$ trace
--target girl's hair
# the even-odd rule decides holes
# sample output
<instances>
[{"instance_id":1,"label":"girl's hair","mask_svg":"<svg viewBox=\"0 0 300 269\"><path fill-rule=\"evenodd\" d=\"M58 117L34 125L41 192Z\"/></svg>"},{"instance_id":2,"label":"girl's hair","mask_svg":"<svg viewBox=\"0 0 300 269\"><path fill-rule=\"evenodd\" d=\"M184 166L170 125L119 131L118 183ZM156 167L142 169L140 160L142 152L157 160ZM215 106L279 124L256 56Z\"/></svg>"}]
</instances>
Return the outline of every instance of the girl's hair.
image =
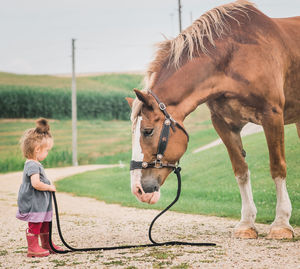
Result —
<instances>
[{"instance_id":1,"label":"girl's hair","mask_svg":"<svg viewBox=\"0 0 300 269\"><path fill-rule=\"evenodd\" d=\"M20 141L21 147L22 152L25 158L33 158L34 156L34 151L37 145L38 146L42 146L46 143L48 139L52 139L52 136L50 132L50 127L47 120L43 118L41 118L36 121L36 128L32 128L25 131Z\"/></svg>"}]
</instances>

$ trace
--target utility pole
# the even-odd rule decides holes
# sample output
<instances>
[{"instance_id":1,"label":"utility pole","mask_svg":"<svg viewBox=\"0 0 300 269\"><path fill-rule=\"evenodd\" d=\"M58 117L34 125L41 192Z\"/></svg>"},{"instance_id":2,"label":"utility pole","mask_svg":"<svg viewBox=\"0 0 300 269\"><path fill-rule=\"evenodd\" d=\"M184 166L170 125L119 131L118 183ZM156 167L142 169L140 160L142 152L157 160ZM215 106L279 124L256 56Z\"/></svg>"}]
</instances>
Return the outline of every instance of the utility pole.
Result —
<instances>
[{"instance_id":1,"label":"utility pole","mask_svg":"<svg viewBox=\"0 0 300 269\"><path fill-rule=\"evenodd\" d=\"M179 33L181 33L182 29L181 14L181 8L182 8L181 4L181 0L178 0L178 5L179 19Z\"/></svg>"},{"instance_id":2,"label":"utility pole","mask_svg":"<svg viewBox=\"0 0 300 269\"><path fill-rule=\"evenodd\" d=\"M72 39L72 160L73 166L78 166L77 153L77 105L76 86L75 67L75 39Z\"/></svg>"}]
</instances>

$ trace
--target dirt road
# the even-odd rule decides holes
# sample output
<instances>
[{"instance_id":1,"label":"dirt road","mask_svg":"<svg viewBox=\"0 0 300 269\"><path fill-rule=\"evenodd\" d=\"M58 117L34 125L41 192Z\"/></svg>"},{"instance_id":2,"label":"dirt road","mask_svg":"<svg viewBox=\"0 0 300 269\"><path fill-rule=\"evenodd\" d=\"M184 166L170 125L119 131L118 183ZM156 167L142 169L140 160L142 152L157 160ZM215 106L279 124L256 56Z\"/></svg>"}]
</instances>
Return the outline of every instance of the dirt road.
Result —
<instances>
[{"instance_id":1,"label":"dirt road","mask_svg":"<svg viewBox=\"0 0 300 269\"><path fill-rule=\"evenodd\" d=\"M269 240L265 238L269 228L268 225L256 224L259 231L259 240L240 240L232 237L232 231L238 220L227 219L207 216L193 215L169 212L155 224L153 234L154 240L180 240L196 242L215 242L217 247L193 247L185 246L142 248L120 250L58 255L53 255L43 258L26 258L27 249L25 235L26 223L15 219L17 194L21 179L21 172L16 173L0 174L0 218L1 222L0 253L0 268L155 268L300 268L300 228L295 229L296 237L293 241L283 240ZM90 198L76 197L63 193L57 193L62 228L66 241L74 247L108 246L126 244L142 244L149 243L147 235L149 224L158 211L129 208L104 203ZM90 166L70 167L54 169L46 169L46 174L53 180L89 170L99 169L107 166ZM54 239L60 244L55 226Z\"/></svg>"}]
</instances>

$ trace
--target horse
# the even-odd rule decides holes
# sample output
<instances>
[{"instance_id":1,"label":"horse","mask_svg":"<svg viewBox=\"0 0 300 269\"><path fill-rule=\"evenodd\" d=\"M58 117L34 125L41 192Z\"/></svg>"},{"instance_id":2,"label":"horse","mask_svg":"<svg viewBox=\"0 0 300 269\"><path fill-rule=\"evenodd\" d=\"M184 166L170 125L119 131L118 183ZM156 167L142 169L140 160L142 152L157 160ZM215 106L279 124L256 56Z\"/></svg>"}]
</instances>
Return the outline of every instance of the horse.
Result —
<instances>
[{"instance_id":1,"label":"horse","mask_svg":"<svg viewBox=\"0 0 300 269\"><path fill-rule=\"evenodd\" d=\"M250 172L246 161L240 133L244 125L251 122L262 126L268 145L271 176L276 186L277 201L276 208L276 215L267 237L275 239L293 238L294 232L289 222L292 208L286 185L286 165L284 143L284 125L295 123L300 138L300 17L280 18L270 18L263 13L251 2L240 0L217 7L205 13L190 26L173 39L167 39L159 43L154 58L150 63L145 78L145 88L141 90L134 89L137 98L126 98L132 109L131 115L132 127L132 166L130 171L132 192L140 201L152 204L160 199L160 188L186 150L188 142L188 136L184 127L184 119L201 104L206 103L210 111L213 126L227 148L235 177L239 187L242 202L241 211L241 218L234 230L234 236L238 238L258 238L258 233L255 224L257 211L253 198L250 179Z\"/></svg>"}]
</instances>

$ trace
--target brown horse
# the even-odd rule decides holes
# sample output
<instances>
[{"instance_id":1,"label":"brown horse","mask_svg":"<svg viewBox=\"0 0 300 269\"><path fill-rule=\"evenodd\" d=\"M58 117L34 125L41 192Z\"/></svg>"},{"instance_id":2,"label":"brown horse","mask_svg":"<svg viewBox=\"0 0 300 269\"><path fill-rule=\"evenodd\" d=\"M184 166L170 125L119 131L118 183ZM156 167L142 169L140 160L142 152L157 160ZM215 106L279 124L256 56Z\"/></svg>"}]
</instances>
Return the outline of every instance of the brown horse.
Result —
<instances>
[{"instance_id":1,"label":"brown horse","mask_svg":"<svg viewBox=\"0 0 300 269\"><path fill-rule=\"evenodd\" d=\"M155 58L149 66L145 89L141 91L135 90L137 96L135 100L128 98L128 102L132 106L133 138L132 158L136 163L140 162L143 166L131 168L132 191L141 202L156 203L160 195L159 188L172 170L171 164L175 164L185 152L188 141L183 125L184 119L200 105L206 102L211 112L211 117L214 127L226 146L229 154L233 169L240 191L242 202L241 219L235 230L235 236L243 238L257 238L257 232L254 224L257 212L253 199L250 180L250 173L246 162L240 134L241 130L246 123L252 122L263 126L269 150L270 166L271 174L276 186L277 197L276 216L269 233L269 238L293 238L293 230L289 223L292 209L286 186L286 166L284 144L284 124L296 123L300 138L300 17L273 19L260 12L252 3L245 1L238 1L212 9L203 15L173 40L167 40L159 44ZM158 154L158 144L162 141L161 134L166 119L165 110L170 116L172 128L168 132L168 143L162 154ZM150 164L149 169L144 169Z\"/></svg>"}]
</instances>

